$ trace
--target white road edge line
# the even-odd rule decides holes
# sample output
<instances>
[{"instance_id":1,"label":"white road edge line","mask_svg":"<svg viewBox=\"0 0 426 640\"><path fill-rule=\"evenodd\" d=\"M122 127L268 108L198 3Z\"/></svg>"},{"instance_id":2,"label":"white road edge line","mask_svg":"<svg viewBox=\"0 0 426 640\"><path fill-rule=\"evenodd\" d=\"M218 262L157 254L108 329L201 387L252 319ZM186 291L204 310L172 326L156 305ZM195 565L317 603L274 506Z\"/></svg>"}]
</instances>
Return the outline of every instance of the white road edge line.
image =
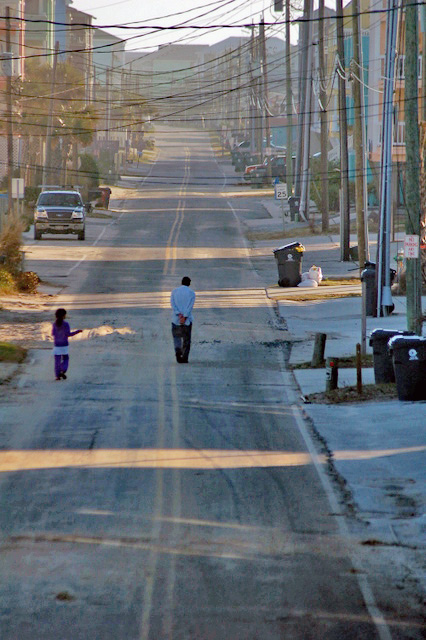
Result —
<instances>
[{"instance_id":1,"label":"white road edge line","mask_svg":"<svg viewBox=\"0 0 426 640\"><path fill-rule=\"evenodd\" d=\"M340 507L336 494L320 461L313 441L306 428L304 420L299 407L296 402L296 396L293 390L293 382L285 368L285 364L281 354L280 361L281 375L290 400L297 427L307 447L333 513L340 514L337 520L340 533L344 539L349 540L350 535L343 511ZM349 558L355 571L359 587L367 609L376 628L380 640L392 640L392 635L383 615L380 611L375 600L367 575L361 574L363 568L353 552L349 552ZM228 203L241 229L241 224L232 203L228 200ZM247 259L255 272L252 262L246 243ZM268 308L272 316L273 303L267 298L269 303Z\"/></svg>"},{"instance_id":2,"label":"white road edge line","mask_svg":"<svg viewBox=\"0 0 426 640\"><path fill-rule=\"evenodd\" d=\"M106 225L104 227L96 239L92 244L92 247L96 246L103 236L108 228L117 223L121 219L125 212L122 212L119 217L110 222ZM84 254L82 258L71 267L66 274L67 277L86 260L88 254Z\"/></svg>"},{"instance_id":3,"label":"white road edge line","mask_svg":"<svg viewBox=\"0 0 426 640\"><path fill-rule=\"evenodd\" d=\"M299 407L295 404L293 399L291 407L300 433L306 445L324 490L333 513L338 514L337 522L339 531L341 536L349 541L350 534L343 511L340 506L338 499L316 451L315 446L306 428L304 419L302 415ZM380 640L392 640L390 630L384 618L377 605L367 576L361 573L364 569L353 552L349 552L349 556L353 567L356 573L358 584L368 611L376 627ZM290 377L285 371L281 371L285 382L288 395L294 395L289 378Z\"/></svg>"}]
</instances>

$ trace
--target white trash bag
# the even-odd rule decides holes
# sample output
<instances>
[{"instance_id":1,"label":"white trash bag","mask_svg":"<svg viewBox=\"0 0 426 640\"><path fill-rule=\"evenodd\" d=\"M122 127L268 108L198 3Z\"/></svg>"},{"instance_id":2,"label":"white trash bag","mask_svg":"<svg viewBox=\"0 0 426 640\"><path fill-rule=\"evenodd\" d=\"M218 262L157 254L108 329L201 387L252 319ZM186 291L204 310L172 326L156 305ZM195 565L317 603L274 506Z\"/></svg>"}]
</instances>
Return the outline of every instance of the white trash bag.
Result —
<instances>
[{"instance_id":1,"label":"white trash bag","mask_svg":"<svg viewBox=\"0 0 426 640\"><path fill-rule=\"evenodd\" d=\"M321 267L316 267L318 266L313 265L308 272L303 272L301 276L301 281L298 285L298 287L317 287L323 279L322 271Z\"/></svg>"},{"instance_id":2,"label":"white trash bag","mask_svg":"<svg viewBox=\"0 0 426 640\"><path fill-rule=\"evenodd\" d=\"M309 273L310 272L305 272L301 274L302 281L296 286L301 287L307 287L305 288L313 287L317 287L318 285L317 281L310 278Z\"/></svg>"},{"instance_id":3,"label":"white trash bag","mask_svg":"<svg viewBox=\"0 0 426 640\"><path fill-rule=\"evenodd\" d=\"M312 266L309 270L309 278L316 281L319 285L323 278L322 271L321 267L318 267L314 265L312 265Z\"/></svg>"}]
</instances>

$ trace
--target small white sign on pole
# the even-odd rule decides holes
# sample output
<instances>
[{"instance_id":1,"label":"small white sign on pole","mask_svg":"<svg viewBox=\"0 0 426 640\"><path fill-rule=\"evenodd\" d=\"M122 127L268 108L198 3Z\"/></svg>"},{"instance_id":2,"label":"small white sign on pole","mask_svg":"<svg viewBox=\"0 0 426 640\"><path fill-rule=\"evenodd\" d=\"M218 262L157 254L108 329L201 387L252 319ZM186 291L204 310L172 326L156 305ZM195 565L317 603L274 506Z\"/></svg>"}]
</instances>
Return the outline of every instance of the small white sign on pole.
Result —
<instances>
[{"instance_id":1,"label":"small white sign on pole","mask_svg":"<svg viewBox=\"0 0 426 640\"><path fill-rule=\"evenodd\" d=\"M288 198L287 191L287 185L285 184L275 184L275 199L279 200L286 199Z\"/></svg>"},{"instance_id":2,"label":"small white sign on pole","mask_svg":"<svg viewBox=\"0 0 426 640\"><path fill-rule=\"evenodd\" d=\"M24 179L22 178L12 178L12 198L16 199L20 199L24 198Z\"/></svg>"},{"instance_id":3,"label":"small white sign on pole","mask_svg":"<svg viewBox=\"0 0 426 640\"><path fill-rule=\"evenodd\" d=\"M404 244L404 258L418 259L419 257L420 235L405 235Z\"/></svg>"}]
</instances>

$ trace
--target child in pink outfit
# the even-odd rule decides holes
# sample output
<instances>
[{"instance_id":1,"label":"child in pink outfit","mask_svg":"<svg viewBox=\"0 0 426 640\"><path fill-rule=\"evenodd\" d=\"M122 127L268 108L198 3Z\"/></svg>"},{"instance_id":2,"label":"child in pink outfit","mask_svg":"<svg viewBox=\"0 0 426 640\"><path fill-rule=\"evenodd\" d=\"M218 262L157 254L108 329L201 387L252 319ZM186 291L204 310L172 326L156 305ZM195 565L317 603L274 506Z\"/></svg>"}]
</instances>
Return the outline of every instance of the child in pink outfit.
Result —
<instances>
[{"instance_id":1,"label":"child in pink outfit","mask_svg":"<svg viewBox=\"0 0 426 640\"><path fill-rule=\"evenodd\" d=\"M55 370L56 380L66 379L66 373L69 365L68 338L82 332L82 330L78 330L71 332L69 323L65 321L66 313L65 309L59 308L55 313L56 319L52 326L52 335L54 339L54 350Z\"/></svg>"}]
</instances>

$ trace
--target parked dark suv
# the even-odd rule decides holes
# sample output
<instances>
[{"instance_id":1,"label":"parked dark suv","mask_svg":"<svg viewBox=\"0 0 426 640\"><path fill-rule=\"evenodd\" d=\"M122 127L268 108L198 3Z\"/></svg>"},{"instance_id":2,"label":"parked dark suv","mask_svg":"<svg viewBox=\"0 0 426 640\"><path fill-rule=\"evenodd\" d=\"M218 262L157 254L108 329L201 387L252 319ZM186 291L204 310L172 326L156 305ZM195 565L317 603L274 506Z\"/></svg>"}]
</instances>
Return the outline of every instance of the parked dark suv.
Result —
<instances>
[{"instance_id":1,"label":"parked dark suv","mask_svg":"<svg viewBox=\"0 0 426 640\"><path fill-rule=\"evenodd\" d=\"M253 184L266 184L270 178L286 179L286 155L277 155L275 156L268 156L262 164L253 166L246 176L243 178Z\"/></svg>"},{"instance_id":2,"label":"parked dark suv","mask_svg":"<svg viewBox=\"0 0 426 640\"><path fill-rule=\"evenodd\" d=\"M76 234L79 240L85 240L85 208L80 192L75 190L55 189L49 189L41 192L37 201L34 213L34 239L38 240L41 239L43 233L62 234Z\"/></svg>"}]
</instances>

